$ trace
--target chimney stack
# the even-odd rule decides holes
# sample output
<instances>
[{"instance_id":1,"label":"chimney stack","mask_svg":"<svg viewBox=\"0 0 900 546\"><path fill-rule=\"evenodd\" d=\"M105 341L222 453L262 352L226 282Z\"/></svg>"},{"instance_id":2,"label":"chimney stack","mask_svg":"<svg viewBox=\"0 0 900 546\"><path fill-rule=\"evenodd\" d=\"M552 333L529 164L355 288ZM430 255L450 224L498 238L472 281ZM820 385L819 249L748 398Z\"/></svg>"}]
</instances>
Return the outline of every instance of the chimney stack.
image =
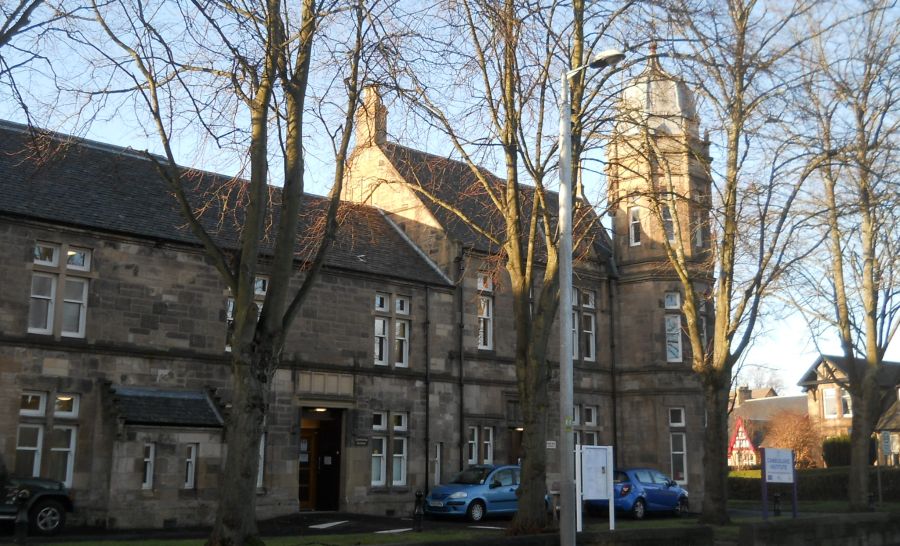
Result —
<instances>
[{"instance_id":1,"label":"chimney stack","mask_svg":"<svg viewBox=\"0 0 900 546\"><path fill-rule=\"evenodd\" d=\"M382 102L377 85L369 84L364 87L363 92L362 103L356 114L356 148L384 144L386 141L386 127L387 111Z\"/></svg>"}]
</instances>

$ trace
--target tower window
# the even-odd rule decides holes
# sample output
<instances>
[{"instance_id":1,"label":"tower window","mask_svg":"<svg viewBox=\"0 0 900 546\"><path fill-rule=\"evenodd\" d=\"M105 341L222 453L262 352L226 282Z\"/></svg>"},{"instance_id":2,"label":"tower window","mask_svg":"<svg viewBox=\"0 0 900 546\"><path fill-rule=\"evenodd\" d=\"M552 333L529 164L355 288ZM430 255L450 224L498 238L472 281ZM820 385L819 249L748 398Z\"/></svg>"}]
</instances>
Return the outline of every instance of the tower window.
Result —
<instances>
[{"instance_id":1,"label":"tower window","mask_svg":"<svg viewBox=\"0 0 900 546\"><path fill-rule=\"evenodd\" d=\"M631 246L637 246L641 244L641 230L640 207L633 207L628 210L629 224L629 241Z\"/></svg>"}]
</instances>

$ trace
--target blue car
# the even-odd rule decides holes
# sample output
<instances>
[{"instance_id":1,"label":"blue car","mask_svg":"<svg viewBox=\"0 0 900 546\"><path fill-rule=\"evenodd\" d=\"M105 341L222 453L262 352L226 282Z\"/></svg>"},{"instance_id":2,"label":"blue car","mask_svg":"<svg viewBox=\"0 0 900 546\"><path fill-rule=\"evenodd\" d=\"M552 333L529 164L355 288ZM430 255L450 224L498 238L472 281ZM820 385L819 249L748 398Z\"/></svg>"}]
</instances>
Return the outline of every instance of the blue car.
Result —
<instances>
[{"instance_id":1,"label":"blue car","mask_svg":"<svg viewBox=\"0 0 900 546\"><path fill-rule=\"evenodd\" d=\"M657 470L648 468L631 468L615 471L614 476L614 506L616 511L628 513L635 519L643 519L648 512L670 512L680 516L687 513L689 508L688 499L688 492L666 476ZM608 510L608 500L586 500L585 504L588 509L597 511Z\"/></svg>"},{"instance_id":2,"label":"blue car","mask_svg":"<svg viewBox=\"0 0 900 546\"><path fill-rule=\"evenodd\" d=\"M475 465L467 468L456 475L449 483L435 486L425 498L424 510L427 515L456 516L464 516L474 522L480 521L488 514L515 514L518 506L517 490L520 482L520 467L516 465Z\"/></svg>"}]
</instances>

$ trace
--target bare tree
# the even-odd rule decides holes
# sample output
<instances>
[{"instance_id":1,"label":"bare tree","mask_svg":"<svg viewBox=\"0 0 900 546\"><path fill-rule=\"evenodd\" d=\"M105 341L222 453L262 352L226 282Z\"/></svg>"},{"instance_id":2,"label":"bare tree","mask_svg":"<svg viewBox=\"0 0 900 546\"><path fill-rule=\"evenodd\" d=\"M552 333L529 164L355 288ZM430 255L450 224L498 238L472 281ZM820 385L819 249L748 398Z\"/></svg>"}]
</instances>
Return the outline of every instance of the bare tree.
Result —
<instances>
[{"instance_id":1,"label":"bare tree","mask_svg":"<svg viewBox=\"0 0 900 546\"><path fill-rule=\"evenodd\" d=\"M235 545L256 542L255 491L259 444L270 397L270 384L281 361L286 336L323 264L338 221L339 199L358 95L368 13L361 0L304 0L295 6L277 0L237 2L207 0L163 1L119 0L92 4L94 20L102 31L97 35L82 29L80 44L93 52L95 71L106 70L112 80L124 84L88 93L105 101L117 96L128 96L158 135L164 156L150 156L175 197L187 224L235 299L231 340L232 409L226 422L227 456L221 476L216 521L208 545ZM330 100L342 105L333 135L334 159L333 187L321 231L298 241L298 218L306 199L304 192L305 156L303 137L311 123L308 112L321 109L308 103L315 44L336 57L328 66L339 68L321 85L332 86ZM184 126L201 127L207 138L234 152L247 171L246 180L236 179L218 191L234 214L237 245L218 239L203 216L206 202L193 191L202 174L180 167L173 150L192 135L184 133ZM254 288L260 257L266 254L268 286L262 306L254 302ZM297 252L311 238L315 241L309 254ZM283 184L278 191L269 186L272 177ZM300 277L299 290L291 287Z\"/></svg>"},{"instance_id":2,"label":"bare tree","mask_svg":"<svg viewBox=\"0 0 900 546\"><path fill-rule=\"evenodd\" d=\"M690 152L705 169L713 184L713 194L699 200L670 176L685 152L681 146L662 145L648 134L643 147L655 167L656 189L650 196L652 213L673 235L663 238L668 258L686 293L681 307L685 318L684 333L689 340L692 368L700 376L708 417L703 459L704 477L701 521L718 525L727 522L727 438L728 393L734 368L750 343L760 317L762 302L782 273L814 246L814 241L799 247L804 218L791 215L791 209L815 161L794 148L787 128L793 125L789 100L798 76L787 67L798 44L789 31L814 4L803 0L788 3L751 0L729 0L724 3L711 1L674 2L666 12L675 36L671 56L678 58L681 71L701 92L710 130L724 160L720 168L696 151ZM692 235L698 229L712 233L708 254L699 256L691 248ZM693 208L706 211L696 224L682 220L691 216L671 212ZM702 318L709 308L714 314L714 328L707 338Z\"/></svg>"},{"instance_id":3,"label":"bare tree","mask_svg":"<svg viewBox=\"0 0 900 546\"><path fill-rule=\"evenodd\" d=\"M767 447L790 449L794 451L796 468L816 468L822 465L822 436L817 426L808 415L786 411L774 415L768 422L764 442Z\"/></svg>"},{"instance_id":4,"label":"bare tree","mask_svg":"<svg viewBox=\"0 0 900 546\"><path fill-rule=\"evenodd\" d=\"M483 207L475 215L422 185L412 184L413 191L442 207L487 241L494 261L509 277L515 324L515 359L518 394L524 424L522 481L519 490L519 508L512 528L515 533L530 533L544 528L550 523L545 505L546 483L546 443L549 417L555 413L551 405L548 346L559 302L556 197L547 186L556 169L554 136L558 123L555 88L564 71L584 64L632 2L610 6L601 2L588 6L581 0L568 4L553 1L536 4L515 0L491 1L463 0L433 14L433 33L420 35L419 57L404 59L390 76L396 89L427 122L449 138L454 154L468 166L469 176L453 183L462 184L454 190L477 200ZM574 156L568 170L579 164L585 145L581 135L592 128L584 129L587 114L596 114L597 104L611 95L587 88L588 84L603 85L580 74L571 80ZM462 113L440 106L429 77L429 61L425 52L434 53L444 67L453 66L460 78L442 85L455 85L477 99L468 103ZM576 251L587 256L598 224L588 203L580 199L575 210ZM497 178L480 167L481 160L496 161L504 173Z\"/></svg>"},{"instance_id":5,"label":"bare tree","mask_svg":"<svg viewBox=\"0 0 900 546\"><path fill-rule=\"evenodd\" d=\"M884 354L900 327L900 184L898 160L900 81L900 34L895 1L860 1L847 6L856 16L810 44L805 51L805 59L815 71L804 83L806 97L804 113L816 123L816 136L806 142L812 152L830 158L815 171L822 187L810 193L811 212L820 222L817 226L827 241L822 253L811 259L798 278L794 301L806 316L816 336L837 336L845 364L843 373L833 375L833 379L850 393L853 407L851 438L851 466L848 493L851 509L868 509L869 439L884 408L885 392L878 381Z\"/></svg>"}]
</instances>

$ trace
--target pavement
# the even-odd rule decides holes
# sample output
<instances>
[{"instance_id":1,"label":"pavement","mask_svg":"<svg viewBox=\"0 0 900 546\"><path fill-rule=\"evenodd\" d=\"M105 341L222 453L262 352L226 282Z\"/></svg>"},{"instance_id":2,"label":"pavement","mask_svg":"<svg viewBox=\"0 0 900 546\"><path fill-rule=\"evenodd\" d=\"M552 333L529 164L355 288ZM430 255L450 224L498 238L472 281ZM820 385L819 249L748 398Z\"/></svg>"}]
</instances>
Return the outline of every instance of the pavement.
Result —
<instances>
[{"instance_id":1,"label":"pavement","mask_svg":"<svg viewBox=\"0 0 900 546\"><path fill-rule=\"evenodd\" d=\"M376 516L335 512L302 512L258 522L261 536L301 536L343 534L394 534L414 532L415 523L411 517L396 517ZM29 537L28 544L40 544L48 542L68 542L86 544L101 543L107 540L117 540L121 541L155 539L194 539L208 536L210 529L204 527L165 529L125 530L84 527L67 527L62 533L50 539ZM510 523L511 518L489 517L476 525L463 519L443 518L439 519L425 518L422 523L423 530L456 530L468 528L494 529L501 534ZM0 522L0 544L12 544L14 539L14 528L10 522Z\"/></svg>"}]
</instances>

